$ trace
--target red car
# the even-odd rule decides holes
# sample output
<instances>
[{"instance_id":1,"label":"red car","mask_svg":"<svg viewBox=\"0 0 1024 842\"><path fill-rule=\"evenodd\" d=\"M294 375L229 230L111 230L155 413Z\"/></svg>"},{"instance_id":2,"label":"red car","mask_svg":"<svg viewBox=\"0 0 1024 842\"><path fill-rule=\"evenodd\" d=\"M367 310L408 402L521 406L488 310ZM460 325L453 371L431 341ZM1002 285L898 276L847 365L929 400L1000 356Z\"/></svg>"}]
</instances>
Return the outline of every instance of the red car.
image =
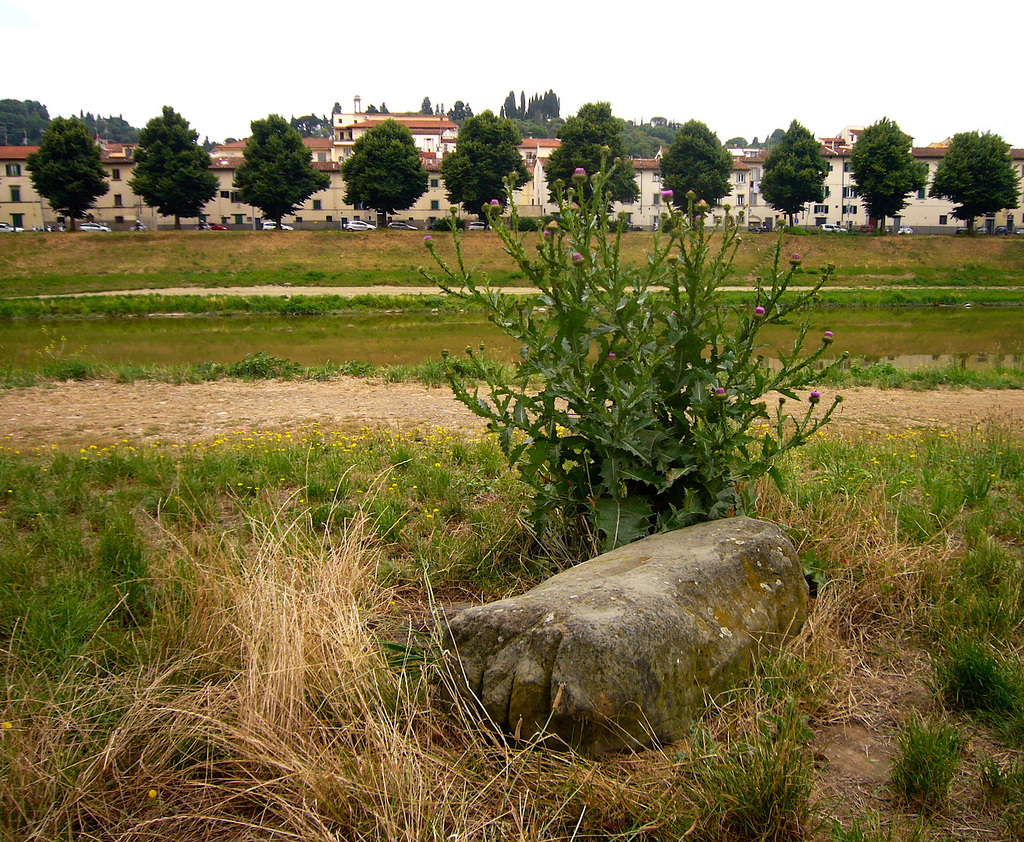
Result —
<instances>
[{"instance_id":1,"label":"red car","mask_svg":"<svg viewBox=\"0 0 1024 842\"><path fill-rule=\"evenodd\" d=\"M225 231L229 229L224 225L208 223L201 223L198 228L201 230Z\"/></svg>"}]
</instances>

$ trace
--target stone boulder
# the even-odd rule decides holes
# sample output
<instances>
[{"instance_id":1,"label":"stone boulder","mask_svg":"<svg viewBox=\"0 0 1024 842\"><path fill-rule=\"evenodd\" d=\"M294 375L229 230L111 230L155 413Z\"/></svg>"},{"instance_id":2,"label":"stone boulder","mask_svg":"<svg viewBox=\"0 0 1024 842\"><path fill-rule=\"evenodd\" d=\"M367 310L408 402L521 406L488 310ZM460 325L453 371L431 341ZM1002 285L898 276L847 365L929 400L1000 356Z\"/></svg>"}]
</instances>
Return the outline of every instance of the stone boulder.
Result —
<instances>
[{"instance_id":1,"label":"stone boulder","mask_svg":"<svg viewBox=\"0 0 1024 842\"><path fill-rule=\"evenodd\" d=\"M496 726L523 739L550 738L589 753L648 747L678 739L705 707L708 698L737 685L748 675L754 655L779 646L799 632L806 618L808 589L793 546L778 525L738 516L656 535L604 554L561 573L520 596L466 609L450 619L443 645L453 683L464 696L477 702Z\"/></svg>"}]
</instances>

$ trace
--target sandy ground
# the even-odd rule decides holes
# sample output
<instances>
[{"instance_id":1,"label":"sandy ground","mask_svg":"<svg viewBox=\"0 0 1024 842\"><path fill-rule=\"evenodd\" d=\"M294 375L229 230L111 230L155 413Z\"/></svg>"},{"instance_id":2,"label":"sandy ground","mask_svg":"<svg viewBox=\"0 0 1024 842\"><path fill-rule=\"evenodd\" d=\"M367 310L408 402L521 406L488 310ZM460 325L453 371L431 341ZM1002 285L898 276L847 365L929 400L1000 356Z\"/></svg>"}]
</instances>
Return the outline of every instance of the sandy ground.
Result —
<instances>
[{"instance_id":1,"label":"sandy ground","mask_svg":"<svg viewBox=\"0 0 1024 842\"><path fill-rule=\"evenodd\" d=\"M481 428L482 422L454 399L446 387L429 389L417 384L388 384L352 378L340 378L325 382L268 381L252 383L220 381L195 385L148 383L73 382L0 392L0 440L9 445L37 445L80 446L128 439L134 441L196 441L239 430L294 430L315 422L325 430L349 430L370 426L464 429ZM922 392L857 388L842 390L845 399L834 419L844 428L900 429L909 426L964 426L997 419L1016 424L1024 423L1024 391L939 390ZM828 391L822 396L823 407L832 401Z\"/></svg>"}]
</instances>

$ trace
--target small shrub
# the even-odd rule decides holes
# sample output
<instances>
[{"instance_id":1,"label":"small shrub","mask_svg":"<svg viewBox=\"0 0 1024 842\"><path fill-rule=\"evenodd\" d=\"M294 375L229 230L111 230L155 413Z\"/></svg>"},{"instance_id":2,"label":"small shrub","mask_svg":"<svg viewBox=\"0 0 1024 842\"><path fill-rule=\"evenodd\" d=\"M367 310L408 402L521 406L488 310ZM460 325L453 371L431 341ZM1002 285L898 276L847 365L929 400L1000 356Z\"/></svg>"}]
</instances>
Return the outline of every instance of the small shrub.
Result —
<instances>
[{"instance_id":1,"label":"small shrub","mask_svg":"<svg viewBox=\"0 0 1024 842\"><path fill-rule=\"evenodd\" d=\"M914 713L906 722L898 735L897 742L900 753L893 766L890 776L890 785L897 798L910 806L930 810L940 807L947 799L951 782L958 768L964 747L963 739L955 727L926 721Z\"/></svg>"},{"instance_id":2,"label":"small shrub","mask_svg":"<svg viewBox=\"0 0 1024 842\"><path fill-rule=\"evenodd\" d=\"M457 399L490 422L509 460L535 492L530 517L539 535L555 520L601 537L606 550L651 533L754 510L754 480L772 471L777 457L802 443L827 422L836 404L819 413L816 392L794 418L779 404L770 415L761 398L774 390L793 400L822 373L814 370L833 338L827 333L810 353L803 352L809 326L806 322L778 371L771 370L759 354L758 333L764 325L785 323L809 307L832 271L826 270L809 292L787 293L801 258L781 259L781 237L745 305L727 307L719 290L731 274L740 230L731 214L713 228L704 224L708 208L691 197L687 212L670 207L671 230L654 235L646 266L626 266L620 255L621 235L608 215L607 171L590 176L579 172L567 193L557 193L560 221L549 223L531 251L518 231L514 202L511 229L497 224L496 233L526 279L542 292L526 301L480 284L464 264L460 236L455 236L456 263L449 266L427 240L426 244L444 275L437 282L449 294L488 311L493 322L522 345L521 360L512 379L481 364L470 384L453 365L449 378ZM501 207L490 205L493 222Z\"/></svg>"},{"instance_id":3,"label":"small shrub","mask_svg":"<svg viewBox=\"0 0 1024 842\"><path fill-rule=\"evenodd\" d=\"M269 355L262 351L245 355L241 361L225 366L224 371L228 376L251 380L295 377L301 370L301 366L293 361Z\"/></svg>"}]
</instances>

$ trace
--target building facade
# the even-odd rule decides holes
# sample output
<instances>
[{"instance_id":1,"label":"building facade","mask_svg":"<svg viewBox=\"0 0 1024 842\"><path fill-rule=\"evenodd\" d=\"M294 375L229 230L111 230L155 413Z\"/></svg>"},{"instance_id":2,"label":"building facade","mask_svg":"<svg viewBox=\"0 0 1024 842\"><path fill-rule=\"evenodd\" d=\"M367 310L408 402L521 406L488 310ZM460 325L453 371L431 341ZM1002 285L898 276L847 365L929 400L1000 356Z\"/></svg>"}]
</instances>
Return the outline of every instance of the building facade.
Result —
<instances>
[{"instance_id":1,"label":"building facade","mask_svg":"<svg viewBox=\"0 0 1024 842\"><path fill-rule=\"evenodd\" d=\"M312 165L329 176L330 187L312 196L285 221L294 227L315 230L337 230L351 220L371 221L379 225L398 220L423 228L448 216L452 208L441 177L441 160L457 146L458 126L445 116L369 114L358 112L358 97L353 112L334 114L332 138L306 138ZM373 210L345 204L341 165L364 132L391 118L409 127L428 175L428 189L412 207L384 221ZM850 153L862 129L848 126L836 137L822 138L822 154L828 165L823 201L806 205L793 221L809 230L826 224L854 230L871 226L850 167ZM132 146L100 142L102 161L110 189L97 201L89 216L115 230L129 230L137 221L152 229L172 227L174 221L146 205L128 186L134 166ZM57 224L57 216L31 185L25 159L36 147L0 146L0 220L27 230ZM244 159L245 140L217 146L211 153L211 167L218 180L218 189L199 219L182 224L214 223L235 229L261 228L260 209L242 203L234 182L235 172ZM733 150L730 193L722 199L750 225L774 228L785 222L785 215L766 205L759 189L766 155L762 149ZM557 210L545 182L544 163L561 142L556 139L526 138L519 147L530 178L513 196L520 216L539 218ZM632 161L639 194L637 201L615 204L614 211L625 215L631 225L645 229L655 228L662 212L660 157ZM916 233L953 233L964 224L952 216L952 203L928 197L926 188L911 196L902 214L886 224L912 227ZM1024 211L1019 198L1017 206L977 220L976 227L991 233L1003 225L1009 232L1024 225ZM928 165L929 185L948 148L948 143L913 148L913 156ZM1024 186L1024 149L1011 150L1019 188Z\"/></svg>"}]
</instances>

